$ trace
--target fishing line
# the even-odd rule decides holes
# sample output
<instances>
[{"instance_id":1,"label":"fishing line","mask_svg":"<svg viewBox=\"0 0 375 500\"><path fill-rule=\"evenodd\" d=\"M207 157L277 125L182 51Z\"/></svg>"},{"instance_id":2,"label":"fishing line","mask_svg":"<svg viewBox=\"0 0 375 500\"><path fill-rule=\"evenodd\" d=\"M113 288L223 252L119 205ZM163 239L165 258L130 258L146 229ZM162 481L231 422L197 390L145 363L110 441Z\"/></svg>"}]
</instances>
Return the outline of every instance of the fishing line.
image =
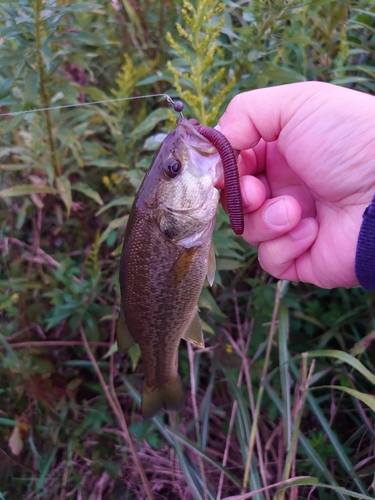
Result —
<instances>
[{"instance_id":1,"label":"fishing line","mask_svg":"<svg viewBox=\"0 0 375 500\"><path fill-rule=\"evenodd\" d=\"M183 110L178 108L182 107L176 104L181 101L174 102L172 98L167 94L162 93L158 94L153 94L123 98L119 98L89 102L69 104L60 106L55 106L43 108L39 108L30 110L26 110L13 112L1 113L0 117L9 116L15 116L28 113L47 111L68 108L72 108L76 107L87 106L97 104L102 104L110 102L115 102L131 100L153 97L165 97L167 102L173 105L176 111L180 112Z\"/></svg>"}]
</instances>

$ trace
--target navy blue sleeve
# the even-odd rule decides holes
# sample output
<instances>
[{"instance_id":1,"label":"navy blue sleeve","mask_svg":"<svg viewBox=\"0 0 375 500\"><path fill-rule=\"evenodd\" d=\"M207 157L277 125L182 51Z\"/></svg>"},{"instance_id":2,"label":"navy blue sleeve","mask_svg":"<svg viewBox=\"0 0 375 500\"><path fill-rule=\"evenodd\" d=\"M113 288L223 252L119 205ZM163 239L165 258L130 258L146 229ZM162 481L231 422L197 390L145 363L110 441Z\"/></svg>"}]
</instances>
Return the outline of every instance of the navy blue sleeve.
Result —
<instances>
[{"instance_id":1,"label":"navy blue sleeve","mask_svg":"<svg viewBox=\"0 0 375 500\"><path fill-rule=\"evenodd\" d=\"M364 212L356 249L355 268L355 273L360 285L367 290L375 291L375 196L371 203Z\"/></svg>"}]
</instances>

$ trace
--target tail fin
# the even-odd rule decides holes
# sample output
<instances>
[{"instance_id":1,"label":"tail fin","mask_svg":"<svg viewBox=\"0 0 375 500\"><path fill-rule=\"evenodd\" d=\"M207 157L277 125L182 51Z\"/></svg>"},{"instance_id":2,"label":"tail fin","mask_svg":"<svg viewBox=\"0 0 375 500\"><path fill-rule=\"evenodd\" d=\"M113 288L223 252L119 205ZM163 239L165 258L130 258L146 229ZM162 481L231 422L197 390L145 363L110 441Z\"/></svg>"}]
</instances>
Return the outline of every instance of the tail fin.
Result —
<instances>
[{"instance_id":1,"label":"tail fin","mask_svg":"<svg viewBox=\"0 0 375 500\"><path fill-rule=\"evenodd\" d=\"M142 394L142 415L145 421L151 418L163 408L167 410L180 410L183 406L184 398L183 393L183 389L180 377L178 375L174 380L152 390L145 388Z\"/></svg>"}]
</instances>

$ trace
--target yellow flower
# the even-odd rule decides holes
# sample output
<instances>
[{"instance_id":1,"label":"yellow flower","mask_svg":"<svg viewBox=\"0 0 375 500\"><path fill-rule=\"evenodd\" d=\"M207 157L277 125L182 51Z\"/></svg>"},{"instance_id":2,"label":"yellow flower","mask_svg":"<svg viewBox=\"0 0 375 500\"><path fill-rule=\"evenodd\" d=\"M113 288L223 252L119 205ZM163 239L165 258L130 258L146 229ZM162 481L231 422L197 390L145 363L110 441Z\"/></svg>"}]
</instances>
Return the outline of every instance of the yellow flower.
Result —
<instances>
[{"instance_id":1,"label":"yellow flower","mask_svg":"<svg viewBox=\"0 0 375 500\"><path fill-rule=\"evenodd\" d=\"M19 299L19 294L17 293L13 293L11 297L11 299L15 301Z\"/></svg>"},{"instance_id":2,"label":"yellow flower","mask_svg":"<svg viewBox=\"0 0 375 500\"><path fill-rule=\"evenodd\" d=\"M233 351L233 349L231 345L227 343L225 345L225 349L228 354L231 354Z\"/></svg>"},{"instance_id":3,"label":"yellow flower","mask_svg":"<svg viewBox=\"0 0 375 500\"><path fill-rule=\"evenodd\" d=\"M108 176L103 176L102 181L104 185L108 187L110 184L110 180Z\"/></svg>"},{"instance_id":4,"label":"yellow flower","mask_svg":"<svg viewBox=\"0 0 375 500\"><path fill-rule=\"evenodd\" d=\"M112 173L111 175L111 179L114 184L118 184L120 182L120 178L118 174L116 173Z\"/></svg>"}]
</instances>

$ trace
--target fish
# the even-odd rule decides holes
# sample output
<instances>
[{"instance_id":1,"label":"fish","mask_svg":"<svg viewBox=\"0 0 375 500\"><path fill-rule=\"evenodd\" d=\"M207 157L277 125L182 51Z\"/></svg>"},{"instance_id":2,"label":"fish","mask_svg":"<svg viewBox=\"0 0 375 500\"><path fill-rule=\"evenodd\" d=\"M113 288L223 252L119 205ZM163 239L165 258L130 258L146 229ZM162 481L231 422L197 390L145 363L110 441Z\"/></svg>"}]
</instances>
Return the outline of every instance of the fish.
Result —
<instances>
[{"instance_id":1,"label":"fish","mask_svg":"<svg viewBox=\"0 0 375 500\"><path fill-rule=\"evenodd\" d=\"M142 393L141 409L143 418L147 421L163 409L179 411L184 405L183 389L177 366L178 348L182 338L197 346L204 347L204 338L197 304L206 276L211 286L214 280L216 266L212 238L219 198L215 184L223 174L223 169L220 154L210 141L197 131L196 120L180 118L175 129L168 134L159 148L135 198L126 227L120 263L120 284L121 294L120 311L117 327L117 343L120 354L124 355L135 343L139 344L144 366L144 385Z\"/></svg>"}]
</instances>

